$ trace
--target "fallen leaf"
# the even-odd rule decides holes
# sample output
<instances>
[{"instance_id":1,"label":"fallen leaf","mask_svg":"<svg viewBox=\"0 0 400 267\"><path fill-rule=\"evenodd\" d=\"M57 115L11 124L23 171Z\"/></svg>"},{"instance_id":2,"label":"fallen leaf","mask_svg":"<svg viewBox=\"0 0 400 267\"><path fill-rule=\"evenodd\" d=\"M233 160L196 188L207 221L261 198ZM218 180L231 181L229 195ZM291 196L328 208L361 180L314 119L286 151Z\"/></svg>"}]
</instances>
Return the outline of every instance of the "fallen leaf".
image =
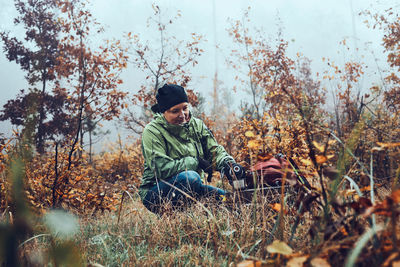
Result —
<instances>
[{"instance_id":1,"label":"fallen leaf","mask_svg":"<svg viewBox=\"0 0 400 267\"><path fill-rule=\"evenodd\" d=\"M352 189L348 189L344 191L344 195L347 197L356 195L356 190Z\"/></svg>"},{"instance_id":2,"label":"fallen leaf","mask_svg":"<svg viewBox=\"0 0 400 267\"><path fill-rule=\"evenodd\" d=\"M321 258L316 258L312 259L310 263L312 267L329 267L331 266L325 259Z\"/></svg>"},{"instance_id":3,"label":"fallen leaf","mask_svg":"<svg viewBox=\"0 0 400 267\"><path fill-rule=\"evenodd\" d=\"M325 147L317 142L315 141L312 142L315 147L316 148L320 151L319 152L323 153L325 149Z\"/></svg>"},{"instance_id":4,"label":"fallen leaf","mask_svg":"<svg viewBox=\"0 0 400 267\"><path fill-rule=\"evenodd\" d=\"M300 257L297 257L293 258L288 261L286 266L289 267L302 267L304 263L308 258L308 256L304 256Z\"/></svg>"},{"instance_id":5,"label":"fallen leaf","mask_svg":"<svg viewBox=\"0 0 400 267\"><path fill-rule=\"evenodd\" d=\"M312 166L313 164L311 160L307 159L301 159L301 161L304 165L308 166Z\"/></svg>"},{"instance_id":6,"label":"fallen leaf","mask_svg":"<svg viewBox=\"0 0 400 267\"><path fill-rule=\"evenodd\" d=\"M281 204L279 203L272 203L274 204L270 204L270 207L274 210L278 212L280 212L282 208ZM285 214L287 214L287 212L288 211L284 210Z\"/></svg>"},{"instance_id":7,"label":"fallen leaf","mask_svg":"<svg viewBox=\"0 0 400 267\"><path fill-rule=\"evenodd\" d=\"M273 243L267 246L267 251L270 253L275 253L285 255L289 255L293 253L293 249L286 244L285 242L278 240L274 240Z\"/></svg>"},{"instance_id":8,"label":"fallen leaf","mask_svg":"<svg viewBox=\"0 0 400 267\"><path fill-rule=\"evenodd\" d=\"M255 149L259 147L259 143L255 140L250 140L248 143L248 147L251 149Z\"/></svg>"},{"instance_id":9,"label":"fallen leaf","mask_svg":"<svg viewBox=\"0 0 400 267\"><path fill-rule=\"evenodd\" d=\"M316 158L316 162L319 164L325 163L327 161L327 157L323 155L317 155Z\"/></svg>"},{"instance_id":10,"label":"fallen leaf","mask_svg":"<svg viewBox=\"0 0 400 267\"><path fill-rule=\"evenodd\" d=\"M333 158L335 156L333 155L326 155L328 156L322 155L317 155L316 158L317 163L320 164L324 163L329 159Z\"/></svg>"},{"instance_id":11,"label":"fallen leaf","mask_svg":"<svg viewBox=\"0 0 400 267\"><path fill-rule=\"evenodd\" d=\"M369 185L361 188L360 189L361 192L370 191L371 190L371 186Z\"/></svg>"},{"instance_id":12,"label":"fallen leaf","mask_svg":"<svg viewBox=\"0 0 400 267\"><path fill-rule=\"evenodd\" d=\"M391 143L387 143L377 142L378 146L379 146L383 148L391 148L400 146L400 142Z\"/></svg>"},{"instance_id":13,"label":"fallen leaf","mask_svg":"<svg viewBox=\"0 0 400 267\"><path fill-rule=\"evenodd\" d=\"M337 141L332 139L328 141L328 145L331 145L337 143L335 142Z\"/></svg>"},{"instance_id":14,"label":"fallen leaf","mask_svg":"<svg viewBox=\"0 0 400 267\"><path fill-rule=\"evenodd\" d=\"M260 267L262 266L262 262L260 261L250 260L246 260L244 261L243 261L237 264L237 267Z\"/></svg>"},{"instance_id":15,"label":"fallen leaf","mask_svg":"<svg viewBox=\"0 0 400 267\"><path fill-rule=\"evenodd\" d=\"M255 137L254 133L251 131L246 131L245 134L246 137Z\"/></svg>"}]
</instances>

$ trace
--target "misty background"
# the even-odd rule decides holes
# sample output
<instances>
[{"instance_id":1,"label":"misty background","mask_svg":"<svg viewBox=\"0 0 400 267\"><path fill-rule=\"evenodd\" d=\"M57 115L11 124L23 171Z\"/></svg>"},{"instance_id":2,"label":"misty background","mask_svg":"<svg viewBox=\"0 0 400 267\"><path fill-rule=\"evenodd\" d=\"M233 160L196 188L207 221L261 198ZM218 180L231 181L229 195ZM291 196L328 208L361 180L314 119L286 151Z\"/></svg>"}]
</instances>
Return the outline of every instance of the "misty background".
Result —
<instances>
[{"instance_id":1,"label":"misty background","mask_svg":"<svg viewBox=\"0 0 400 267\"><path fill-rule=\"evenodd\" d=\"M231 89L238 84L234 77L238 74L227 62L232 50L240 48L233 42L227 31L233 21L242 20L245 11L249 11L249 21L245 25L251 30L261 29L271 39L276 37L278 31L282 30L283 38L289 42L288 55L293 58L298 52L311 60L311 68L315 77L328 68L323 58L328 58L340 65L349 60L363 62L367 66L365 78L359 82L358 87L368 89L371 85L380 83L379 69L386 69L386 57L381 44L382 30L369 28L365 22L367 18L359 13L366 10L376 13L392 7L399 9L398 1L354 0L282 0L278 1L266 0L243 1L239 0L205 0L201 1L187 0L174 1L170 0L151 1L143 0L92 0L89 8L97 21L105 28L105 32L97 39L91 41L102 44L103 39L123 39L128 32L139 35L142 40L154 41L158 36L158 31L147 27L147 19L154 14L152 4L159 6L164 19L175 17L179 9L181 17L168 27L167 34L183 40L189 39L192 33L203 35L205 40L200 46L204 51L196 66L192 70L192 80L188 87L202 94L206 100L206 108L211 106L215 71L218 73L219 86L231 94L231 111L238 111L240 100L247 97L240 88L235 92ZM16 63L8 61L2 48L0 52L0 110L9 99L14 98L20 90L29 88L23 73ZM22 28L14 26L13 20L17 15L13 0L0 0L0 31L10 31L12 35L22 39L24 32ZM124 82L119 88L131 94L136 93L144 82L146 74L137 68L131 63L121 76ZM103 123L104 131L111 131L96 146L97 152L106 149L105 144L118 139L118 134L125 140L131 133L116 121ZM12 127L9 122L0 122L0 132L10 138ZM329 108L329 83L323 83L328 92L327 108ZM346 39L347 49L339 43Z\"/></svg>"}]
</instances>

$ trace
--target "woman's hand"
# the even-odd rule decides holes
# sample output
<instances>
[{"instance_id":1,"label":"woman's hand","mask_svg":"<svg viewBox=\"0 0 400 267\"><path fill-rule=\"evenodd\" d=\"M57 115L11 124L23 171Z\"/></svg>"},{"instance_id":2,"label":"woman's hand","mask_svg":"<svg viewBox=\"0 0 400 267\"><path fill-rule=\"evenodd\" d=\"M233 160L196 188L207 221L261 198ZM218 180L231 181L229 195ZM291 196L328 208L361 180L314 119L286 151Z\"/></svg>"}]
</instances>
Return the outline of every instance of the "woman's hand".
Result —
<instances>
[{"instance_id":1,"label":"woman's hand","mask_svg":"<svg viewBox=\"0 0 400 267\"><path fill-rule=\"evenodd\" d=\"M212 165L209 161L205 160L200 157L197 157L197 159L199 163L199 167L205 171L208 175L207 180L208 182L212 182L211 181L213 170Z\"/></svg>"},{"instance_id":2,"label":"woman's hand","mask_svg":"<svg viewBox=\"0 0 400 267\"><path fill-rule=\"evenodd\" d=\"M232 162L227 162L223 168L223 172L227 177L230 183L232 184L233 182L233 180L239 180L243 178L245 174L245 170L244 169L240 164Z\"/></svg>"}]
</instances>

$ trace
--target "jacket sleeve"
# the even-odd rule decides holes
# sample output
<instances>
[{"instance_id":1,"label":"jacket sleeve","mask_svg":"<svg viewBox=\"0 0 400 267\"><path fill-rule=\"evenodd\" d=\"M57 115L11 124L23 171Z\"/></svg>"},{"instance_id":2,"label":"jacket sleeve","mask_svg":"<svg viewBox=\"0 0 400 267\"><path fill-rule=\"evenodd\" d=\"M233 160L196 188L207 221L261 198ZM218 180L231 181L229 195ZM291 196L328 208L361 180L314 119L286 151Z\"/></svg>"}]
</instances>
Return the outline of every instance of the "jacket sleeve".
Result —
<instances>
[{"instance_id":1,"label":"jacket sleeve","mask_svg":"<svg viewBox=\"0 0 400 267\"><path fill-rule=\"evenodd\" d=\"M211 162L212 162L216 169L220 171L226 163L231 162L235 162L235 161L232 156L229 155L226 151L223 146L219 145L212 133L204 123L205 122L201 122L201 141L205 158Z\"/></svg>"},{"instance_id":2,"label":"jacket sleeve","mask_svg":"<svg viewBox=\"0 0 400 267\"><path fill-rule=\"evenodd\" d=\"M180 159L174 159L168 156L167 151L167 146L165 138L161 134L158 130L145 128L145 129L142 135L142 147L145 163L151 170L157 178L161 179L165 179L177 174L186 170L196 170L198 166L198 162L196 158L188 156Z\"/></svg>"}]
</instances>

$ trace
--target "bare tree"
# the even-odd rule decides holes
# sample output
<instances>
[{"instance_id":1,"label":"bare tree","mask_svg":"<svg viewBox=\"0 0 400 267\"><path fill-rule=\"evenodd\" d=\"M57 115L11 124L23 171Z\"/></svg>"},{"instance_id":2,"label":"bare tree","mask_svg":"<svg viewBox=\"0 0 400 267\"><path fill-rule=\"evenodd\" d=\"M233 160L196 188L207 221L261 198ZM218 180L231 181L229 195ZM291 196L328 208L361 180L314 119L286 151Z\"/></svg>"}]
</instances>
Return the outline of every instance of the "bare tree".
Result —
<instances>
[{"instance_id":1,"label":"bare tree","mask_svg":"<svg viewBox=\"0 0 400 267\"><path fill-rule=\"evenodd\" d=\"M139 114L128 107L128 114L123 117L125 127L135 133L140 134L147 123L150 119L150 113L149 108L155 101L155 96L158 88L167 83L175 83L185 87L191 79L190 68L197 64L197 58L201 55L203 51L199 46L203 37L191 32L190 41L179 40L176 36L168 33L168 28L174 24L181 15L178 10L176 17L171 18L163 14L158 5L153 5L154 15L149 17L147 27L151 28L155 27L158 32L158 37L155 42L145 41L141 39L139 35L128 33L128 38L131 44L131 50L133 61L139 69L143 71L146 75L146 81L134 95L131 100L135 108L139 108L141 112ZM187 90L191 104L196 107L198 101L197 93L196 95L193 90Z\"/></svg>"}]
</instances>

